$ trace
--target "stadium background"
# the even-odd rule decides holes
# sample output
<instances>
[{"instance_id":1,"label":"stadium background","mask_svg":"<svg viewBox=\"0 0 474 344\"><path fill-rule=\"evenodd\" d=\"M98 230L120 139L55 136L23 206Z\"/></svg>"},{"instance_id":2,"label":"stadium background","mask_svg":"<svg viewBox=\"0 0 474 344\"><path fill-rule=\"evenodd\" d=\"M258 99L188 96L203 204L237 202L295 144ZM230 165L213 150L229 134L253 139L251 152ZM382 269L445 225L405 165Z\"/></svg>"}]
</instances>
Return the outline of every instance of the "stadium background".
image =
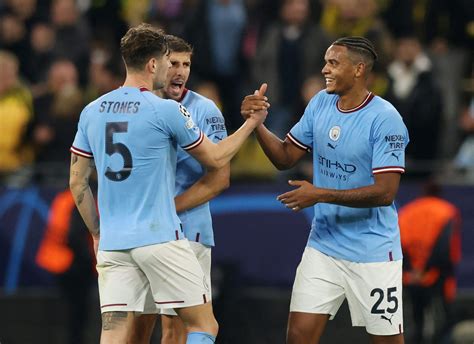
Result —
<instances>
[{"instance_id":1,"label":"stadium background","mask_svg":"<svg viewBox=\"0 0 474 344\"><path fill-rule=\"evenodd\" d=\"M474 192L474 158L472 138L474 130L474 5L471 0L294 0L279 1L264 0L0 0L0 340L1 344L22 343L74 343L68 337L69 299L86 305L83 343L97 343L100 322L93 270L82 246L85 236L78 234L60 239L71 246L78 246L74 265L39 262L39 252L47 230L62 218L52 206L67 186L69 151L79 113L85 103L120 85L124 71L117 51L119 39L130 25L148 21L187 39L195 46L190 87L213 99L222 109L230 132L241 122L238 111L241 97L251 92L263 81L268 81L272 108L267 124L282 135L297 120L310 96L323 86L319 73L325 48L334 38L344 35L365 35L375 42L381 58L370 79L371 90L390 100L398 107L410 131L411 143L407 152L407 173L403 178L396 205L401 206L419 195L423 184L428 178L435 178L444 188L443 196L459 208L462 216L462 259L457 272L459 286L452 322L459 324L474 319L474 214L472 203ZM212 202L217 246L213 252L216 315L221 325L219 343L283 343L292 280L308 234L311 212L291 213L274 200L276 195L288 189L287 178L310 178L312 162L306 160L295 169L281 174L273 168L253 140L249 140L233 162L231 188ZM346 307L328 327L323 343L365 342L364 330L351 327ZM460 324L457 338L469 338L469 329ZM410 343L410 313L406 310L407 343ZM82 226L72 214L71 221L78 227ZM64 290L73 291L77 297L65 295ZM400 65L413 67L401 71ZM84 227L78 232L87 234Z\"/></svg>"}]
</instances>

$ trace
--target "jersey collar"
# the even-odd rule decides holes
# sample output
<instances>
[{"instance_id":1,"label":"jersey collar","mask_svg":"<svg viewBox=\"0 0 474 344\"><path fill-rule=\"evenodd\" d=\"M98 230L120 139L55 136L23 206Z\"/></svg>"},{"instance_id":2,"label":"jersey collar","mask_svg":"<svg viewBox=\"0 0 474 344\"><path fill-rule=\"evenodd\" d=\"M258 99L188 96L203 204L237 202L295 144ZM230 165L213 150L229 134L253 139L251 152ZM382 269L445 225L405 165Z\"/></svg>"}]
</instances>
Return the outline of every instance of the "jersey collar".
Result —
<instances>
[{"instance_id":1,"label":"jersey collar","mask_svg":"<svg viewBox=\"0 0 474 344\"><path fill-rule=\"evenodd\" d=\"M339 105L339 99L336 103L337 110L343 113L351 113L359 110L363 108L374 98L374 94L371 92L369 92L365 99L362 102L362 103L355 107L350 109L345 110L340 108Z\"/></svg>"},{"instance_id":2,"label":"jersey collar","mask_svg":"<svg viewBox=\"0 0 474 344\"><path fill-rule=\"evenodd\" d=\"M186 88L184 88L183 92L180 99L179 98L178 102L182 102L185 97L187 94L189 90Z\"/></svg>"}]
</instances>

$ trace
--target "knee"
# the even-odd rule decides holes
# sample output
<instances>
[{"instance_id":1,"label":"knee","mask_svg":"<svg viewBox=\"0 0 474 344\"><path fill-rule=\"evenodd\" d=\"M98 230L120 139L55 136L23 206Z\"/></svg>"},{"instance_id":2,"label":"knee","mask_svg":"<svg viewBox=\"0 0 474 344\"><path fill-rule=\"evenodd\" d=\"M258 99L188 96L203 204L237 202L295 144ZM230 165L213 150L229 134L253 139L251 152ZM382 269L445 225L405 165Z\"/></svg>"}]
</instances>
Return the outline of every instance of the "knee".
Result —
<instances>
[{"instance_id":1,"label":"knee","mask_svg":"<svg viewBox=\"0 0 474 344\"><path fill-rule=\"evenodd\" d=\"M217 321L213 315L212 318L208 321L206 323L203 327L203 331L210 334L214 336L217 336L219 329L219 325Z\"/></svg>"},{"instance_id":2,"label":"knee","mask_svg":"<svg viewBox=\"0 0 474 344\"><path fill-rule=\"evenodd\" d=\"M293 326L294 327L289 327L287 331L287 344L290 344L303 343L302 339L304 338L303 331L300 329Z\"/></svg>"},{"instance_id":3,"label":"knee","mask_svg":"<svg viewBox=\"0 0 474 344\"><path fill-rule=\"evenodd\" d=\"M290 326L287 331L287 344L300 344L309 343L314 344L319 342L319 338L316 336L314 334L311 330L296 326Z\"/></svg>"},{"instance_id":4,"label":"knee","mask_svg":"<svg viewBox=\"0 0 474 344\"><path fill-rule=\"evenodd\" d=\"M203 327L204 332L208 333L214 336L217 336L219 329L219 325L215 317L212 317Z\"/></svg>"},{"instance_id":5,"label":"knee","mask_svg":"<svg viewBox=\"0 0 474 344\"><path fill-rule=\"evenodd\" d=\"M161 344L181 344L186 342L186 338L187 334L185 332L181 332L170 330L172 331L167 331L163 330L162 333Z\"/></svg>"}]
</instances>

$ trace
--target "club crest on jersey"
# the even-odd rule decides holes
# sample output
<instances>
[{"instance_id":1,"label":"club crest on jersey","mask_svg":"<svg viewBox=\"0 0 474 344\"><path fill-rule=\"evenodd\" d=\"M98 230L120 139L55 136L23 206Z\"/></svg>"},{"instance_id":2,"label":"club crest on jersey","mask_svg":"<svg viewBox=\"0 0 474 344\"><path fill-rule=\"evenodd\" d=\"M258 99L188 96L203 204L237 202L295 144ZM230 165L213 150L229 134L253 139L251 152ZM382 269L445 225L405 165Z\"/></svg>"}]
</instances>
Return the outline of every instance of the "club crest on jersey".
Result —
<instances>
[{"instance_id":1,"label":"club crest on jersey","mask_svg":"<svg viewBox=\"0 0 474 344\"><path fill-rule=\"evenodd\" d=\"M338 140L340 136L341 128L338 126L334 126L330 129L329 133L329 137L332 141L336 141Z\"/></svg>"},{"instance_id":2,"label":"club crest on jersey","mask_svg":"<svg viewBox=\"0 0 474 344\"><path fill-rule=\"evenodd\" d=\"M187 118L191 118L191 116L188 110L181 104L179 104L179 109L182 115Z\"/></svg>"},{"instance_id":3,"label":"club crest on jersey","mask_svg":"<svg viewBox=\"0 0 474 344\"><path fill-rule=\"evenodd\" d=\"M190 117L189 120L186 121L185 125L187 129L190 129L194 127L195 125L192 119Z\"/></svg>"}]
</instances>

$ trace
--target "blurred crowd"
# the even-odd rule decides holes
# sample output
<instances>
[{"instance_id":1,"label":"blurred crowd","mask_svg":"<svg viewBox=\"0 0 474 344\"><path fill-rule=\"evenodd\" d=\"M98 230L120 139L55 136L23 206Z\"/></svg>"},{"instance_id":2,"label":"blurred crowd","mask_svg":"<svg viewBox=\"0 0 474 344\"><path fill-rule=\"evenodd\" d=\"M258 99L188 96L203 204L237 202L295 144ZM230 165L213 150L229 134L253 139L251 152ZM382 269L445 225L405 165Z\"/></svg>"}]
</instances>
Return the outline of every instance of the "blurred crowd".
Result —
<instances>
[{"instance_id":1,"label":"blurred crowd","mask_svg":"<svg viewBox=\"0 0 474 344\"><path fill-rule=\"evenodd\" d=\"M379 59L369 81L372 91L392 102L402 115L410 133L411 141L407 151L407 171L415 176L452 171L468 176L474 169L474 6L470 0L159 0L0 0L0 184L21 186L31 182L50 183L67 183L69 148L74 136L79 115L83 106L102 94L120 86L124 77L124 69L118 49L120 39L129 26L144 22L152 23L186 39L194 46L190 87L215 101L223 111L229 132L241 125L240 104L242 96L252 92L262 82L269 82L268 95L272 105L266 124L282 137L298 119L310 98L325 86L321 74L325 51L331 42L341 36L358 35L371 39L377 47ZM241 171L272 176L274 172L265 160L253 157L256 145L246 149L249 153L236 158L235 174Z\"/></svg>"}]
</instances>

